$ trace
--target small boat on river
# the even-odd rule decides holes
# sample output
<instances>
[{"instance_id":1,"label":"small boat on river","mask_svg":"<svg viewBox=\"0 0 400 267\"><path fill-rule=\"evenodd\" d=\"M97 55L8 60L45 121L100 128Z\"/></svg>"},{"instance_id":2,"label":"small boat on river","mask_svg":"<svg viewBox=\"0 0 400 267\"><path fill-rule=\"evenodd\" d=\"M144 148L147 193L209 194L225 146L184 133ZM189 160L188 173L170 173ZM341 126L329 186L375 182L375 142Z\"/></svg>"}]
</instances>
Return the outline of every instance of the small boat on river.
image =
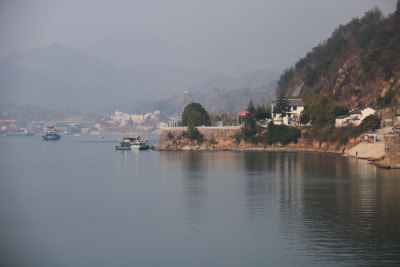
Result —
<instances>
[{"instance_id":1,"label":"small boat on river","mask_svg":"<svg viewBox=\"0 0 400 267\"><path fill-rule=\"evenodd\" d=\"M147 142L147 140L142 138L139 136L135 137L124 137L122 141L114 148L117 150L146 150L150 148L150 147Z\"/></svg>"},{"instance_id":2,"label":"small boat on river","mask_svg":"<svg viewBox=\"0 0 400 267\"><path fill-rule=\"evenodd\" d=\"M57 140L61 138L61 137L58 133L57 135L56 128L53 126L47 126L46 128L45 126L43 133L44 131L43 140Z\"/></svg>"}]
</instances>

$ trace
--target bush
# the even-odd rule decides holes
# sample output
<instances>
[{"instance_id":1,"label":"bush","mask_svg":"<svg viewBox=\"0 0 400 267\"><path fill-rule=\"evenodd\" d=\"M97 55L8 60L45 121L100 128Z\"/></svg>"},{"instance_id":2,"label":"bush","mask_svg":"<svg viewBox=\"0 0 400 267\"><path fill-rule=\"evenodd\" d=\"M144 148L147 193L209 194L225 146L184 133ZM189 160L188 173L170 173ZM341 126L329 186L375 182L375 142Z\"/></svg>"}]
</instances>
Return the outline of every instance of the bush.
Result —
<instances>
[{"instance_id":1,"label":"bush","mask_svg":"<svg viewBox=\"0 0 400 267\"><path fill-rule=\"evenodd\" d=\"M348 125L348 126L337 128L326 127L317 129L318 128L312 128L303 134L303 137L310 142L315 140L321 143L326 142L332 143L336 143L339 145L343 145L347 144L348 140L355 137L359 136L361 132L360 128L353 125Z\"/></svg>"},{"instance_id":2,"label":"bush","mask_svg":"<svg viewBox=\"0 0 400 267\"><path fill-rule=\"evenodd\" d=\"M211 145L213 145L218 144L218 140L217 142L214 138L211 139L207 142Z\"/></svg>"},{"instance_id":3,"label":"bush","mask_svg":"<svg viewBox=\"0 0 400 267\"><path fill-rule=\"evenodd\" d=\"M293 127L289 127L285 125L274 125L271 121L268 125L267 132L264 133L262 139L264 143L271 145L277 143L281 143L282 145L286 145L292 142L297 143L297 139L301 137L301 133L299 129Z\"/></svg>"},{"instance_id":4,"label":"bush","mask_svg":"<svg viewBox=\"0 0 400 267\"><path fill-rule=\"evenodd\" d=\"M168 132L167 137L170 141L171 140L174 139L174 135L170 132Z\"/></svg>"},{"instance_id":5,"label":"bush","mask_svg":"<svg viewBox=\"0 0 400 267\"><path fill-rule=\"evenodd\" d=\"M249 115L246 117L245 118L244 125L241 130L242 135L243 139L247 142L252 140L254 136L256 136L258 131L258 127L256 122L253 116Z\"/></svg>"},{"instance_id":6,"label":"bush","mask_svg":"<svg viewBox=\"0 0 400 267\"><path fill-rule=\"evenodd\" d=\"M369 115L363 120L359 126L360 130L363 132L370 130L374 130L380 128L380 120L378 116L374 115Z\"/></svg>"},{"instance_id":7,"label":"bush","mask_svg":"<svg viewBox=\"0 0 400 267\"><path fill-rule=\"evenodd\" d=\"M331 130L328 137L328 141L332 143L337 142L339 146L340 145L344 145L348 143L349 138L351 138L359 136L361 132L360 131L359 127L357 127L352 125L348 125L348 126L332 129Z\"/></svg>"},{"instance_id":8,"label":"bush","mask_svg":"<svg viewBox=\"0 0 400 267\"><path fill-rule=\"evenodd\" d=\"M190 125L188 128L187 132L184 132L183 135L186 138L192 141L198 141L196 142L200 144L204 141L204 137L203 134L200 133L196 127Z\"/></svg>"}]
</instances>

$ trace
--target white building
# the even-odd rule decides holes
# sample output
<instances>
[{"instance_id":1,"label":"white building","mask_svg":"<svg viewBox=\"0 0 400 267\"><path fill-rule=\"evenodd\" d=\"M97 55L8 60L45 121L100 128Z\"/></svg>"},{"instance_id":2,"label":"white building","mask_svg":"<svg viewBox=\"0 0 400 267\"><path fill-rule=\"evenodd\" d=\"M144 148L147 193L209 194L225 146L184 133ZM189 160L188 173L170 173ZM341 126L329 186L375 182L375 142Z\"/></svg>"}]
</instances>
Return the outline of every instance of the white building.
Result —
<instances>
[{"instance_id":1,"label":"white building","mask_svg":"<svg viewBox=\"0 0 400 267\"><path fill-rule=\"evenodd\" d=\"M360 112L362 113L361 117L361 121L370 115L374 115L375 114L375 110L371 108L370 109L369 107L364 109Z\"/></svg>"},{"instance_id":2,"label":"white building","mask_svg":"<svg viewBox=\"0 0 400 267\"><path fill-rule=\"evenodd\" d=\"M335 121L335 125L336 127L340 127L347 126L350 119L350 116L346 115L342 115L338 117L336 117Z\"/></svg>"},{"instance_id":3,"label":"white building","mask_svg":"<svg viewBox=\"0 0 400 267\"><path fill-rule=\"evenodd\" d=\"M136 124L140 124L146 121L151 120L149 121L156 120L160 113L160 112L161 111L157 110L152 113L140 114L132 114L124 113L118 110L111 116L111 118L114 122L119 123L121 127L125 126L131 121Z\"/></svg>"},{"instance_id":4,"label":"white building","mask_svg":"<svg viewBox=\"0 0 400 267\"><path fill-rule=\"evenodd\" d=\"M305 105L302 99L288 99L288 103L290 107L290 111L285 114L285 117L280 114L274 113L274 109L275 101L272 102L271 112L272 114L272 120L274 124L280 125L282 124L290 126L300 126L300 117L301 113L304 109Z\"/></svg>"},{"instance_id":5,"label":"white building","mask_svg":"<svg viewBox=\"0 0 400 267\"><path fill-rule=\"evenodd\" d=\"M168 121L167 124L168 127L181 127L182 125L182 120L178 119L174 120L175 119Z\"/></svg>"},{"instance_id":6,"label":"white building","mask_svg":"<svg viewBox=\"0 0 400 267\"><path fill-rule=\"evenodd\" d=\"M335 119L335 126L337 127L341 127L346 126L350 124L352 124L356 126L360 125L360 124L364 119L370 115L373 115L375 112L375 110L371 108L366 108L362 110L358 108L351 110L348 116L340 116Z\"/></svg>"}]
</instances>

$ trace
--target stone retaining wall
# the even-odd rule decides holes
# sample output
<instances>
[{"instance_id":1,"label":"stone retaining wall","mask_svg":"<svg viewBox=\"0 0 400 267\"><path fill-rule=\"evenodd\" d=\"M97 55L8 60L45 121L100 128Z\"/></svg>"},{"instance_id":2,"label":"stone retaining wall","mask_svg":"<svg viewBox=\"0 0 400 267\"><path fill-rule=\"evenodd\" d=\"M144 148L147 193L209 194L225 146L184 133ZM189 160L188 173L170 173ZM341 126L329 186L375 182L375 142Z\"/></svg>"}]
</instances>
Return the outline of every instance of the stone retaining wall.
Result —
<instances>
[{"instance_id":1,"label":"stone retaining wall","mask_svg":"<svg viewBox=\"0 0 400 267\"><path fill-rule=\"evenodd\" d=\"M395 134L393 135L385 135L385 158L383 163L386 167L399 168L400 166L400 136L399 134Z\"/></svg>"},{"instance_id":2,"label":"stone retaining wall","mask_svg":"<svg viewBox=\"0 0 400 267\"><path fill-rule=\"evenodd\" d=\"M240 131L241 127L235 127L196 127L199 131L204 137L206 141L209 140L214 139L215 142L214 149L216 145L220 149L226 149L230 148L235 139L235 137ZM160 138L160 142L158 148L158 149L163 150L167 150L174 149L173 144L168 136L169 132L176 140L177 137L182 136L183 132L188 130L186 127L172 127L170 128L166 128L162 130ZM207 145L207 143L203 145ZM185 144L181 144L181 146Z\"/></svg>"}]
</instances>

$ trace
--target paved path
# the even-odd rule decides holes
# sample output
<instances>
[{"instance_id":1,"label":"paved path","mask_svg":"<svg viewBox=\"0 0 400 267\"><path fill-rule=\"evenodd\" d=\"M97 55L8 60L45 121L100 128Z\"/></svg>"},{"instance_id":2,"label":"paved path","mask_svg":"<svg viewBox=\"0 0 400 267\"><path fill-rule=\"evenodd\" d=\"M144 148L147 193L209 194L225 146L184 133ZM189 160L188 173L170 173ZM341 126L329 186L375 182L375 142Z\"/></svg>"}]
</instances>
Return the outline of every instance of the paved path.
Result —
<instances>
[{"instance_id":1,"label":"paved path","mask_svg":"<svg viewBox=\"0 0 400 267\"><path fill-rule=\"evenodd\" d=\"M383 128L385 129L380 129L376 131L378 141L374 143L371 143L363 142L350 149L346 151L345 150L345 155L350 156L362 158L377 159L382 158L385 154L385 145L384 138L382 132L386 132L390 131L391 128Z\"/></svg>"}]
</instances>

